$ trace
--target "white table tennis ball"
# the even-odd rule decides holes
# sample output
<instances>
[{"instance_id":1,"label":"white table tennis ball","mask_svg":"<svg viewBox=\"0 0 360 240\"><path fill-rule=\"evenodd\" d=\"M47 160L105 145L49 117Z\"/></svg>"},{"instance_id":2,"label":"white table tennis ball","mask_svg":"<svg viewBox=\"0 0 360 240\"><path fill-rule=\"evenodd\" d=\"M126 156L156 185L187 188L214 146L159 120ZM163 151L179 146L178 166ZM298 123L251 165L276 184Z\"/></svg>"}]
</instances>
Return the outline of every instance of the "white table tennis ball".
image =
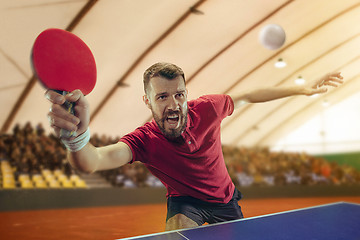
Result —
<instances>
[{"instance_id":1,"label":"white table tennis ball","mask_svg":"<svg viewBox=\"0 0 360 240\"><path fill-rule=\"evenodd\" d=\"M274 50L280 48L285 42L286 36L285 32L282 27L276 24L268 24L262 28L259 34L259 40L262 45L266 48L272 50Z\"/></svg>"}]
</instances>

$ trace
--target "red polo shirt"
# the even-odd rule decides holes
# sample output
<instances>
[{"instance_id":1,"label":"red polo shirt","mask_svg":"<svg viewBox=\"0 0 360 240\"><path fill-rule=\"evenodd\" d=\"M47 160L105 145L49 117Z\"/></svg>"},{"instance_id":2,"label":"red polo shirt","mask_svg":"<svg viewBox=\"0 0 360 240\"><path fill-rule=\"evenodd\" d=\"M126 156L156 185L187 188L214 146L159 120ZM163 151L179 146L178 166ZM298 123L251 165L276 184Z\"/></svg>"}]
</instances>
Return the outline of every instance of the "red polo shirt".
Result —
<instances>
[{"instance_id":1,"label":"red polo shirt","mask_svg":"<svg viewBox=\"0 0 360 240\"><path fill-rule=\"evenodd\" d=\"M221 122L226 116L231 115L234 109L234 105L230 96L226 95L207 95L188 102L188 117L187 126L180 140L176 141L171 141L163 135L154 120L137 129L121 138L120 141L124 142L131 148L133 156L133 161L140 161L145 164L151 173L158 178L167 187L167 196L190 196L205 201L219 203L225 203L229 202L233 194L235 188L227 171L223 156L221 144L220 127Z\"/></svg>"}]
</instances>

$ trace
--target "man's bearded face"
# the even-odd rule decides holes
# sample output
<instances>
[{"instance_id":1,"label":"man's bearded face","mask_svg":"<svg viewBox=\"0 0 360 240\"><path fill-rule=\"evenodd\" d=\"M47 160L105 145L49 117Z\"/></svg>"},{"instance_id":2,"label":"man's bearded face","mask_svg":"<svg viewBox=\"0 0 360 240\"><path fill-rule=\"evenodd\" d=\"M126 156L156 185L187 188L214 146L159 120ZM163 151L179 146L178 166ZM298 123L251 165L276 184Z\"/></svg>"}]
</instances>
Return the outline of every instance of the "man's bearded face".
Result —
<instances>
[{"instance_id":1,"label":"man's bearded face","mask_svg":"<svg viewBox=\"0 0 360 240\"><path fill-rule=\"evenodd\" d=\"M146 103L151 110L155 121L161 131L166 137L171 138L175 138L179 137L186 128L188 108L187 103L187 93L184 81L182 77L178 77L174 79L170 80L162 77L155 77L151 79L149 88L152 88L148 91L148 95L144 97Z\"/></svg>"}]
</instances>

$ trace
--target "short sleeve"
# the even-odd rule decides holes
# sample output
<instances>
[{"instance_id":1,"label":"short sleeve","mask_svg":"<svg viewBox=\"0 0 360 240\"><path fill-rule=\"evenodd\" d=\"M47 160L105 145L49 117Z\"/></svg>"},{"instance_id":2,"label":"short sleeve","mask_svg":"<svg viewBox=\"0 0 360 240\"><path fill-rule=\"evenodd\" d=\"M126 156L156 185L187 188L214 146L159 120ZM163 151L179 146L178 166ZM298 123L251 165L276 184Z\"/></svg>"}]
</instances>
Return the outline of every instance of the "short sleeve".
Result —
<instances>
[{"instance_id":1,"label":"short sleeve","mask_svg":"<svg viewBox=\"0 0 360 240\"><path fill-rule=\"evenodd\" d=\"M234 109L234 104L232 99L229 95L221 94L215 94L213 95L207 95L200 98L202 98L207 99L212 105L217 115L222 119L223 119L228 116L229 116L233 113Z\"/></svg>"},{"instance_id":2,"label":"short sleeve","mask_svg":"<svg viewBox=\"0 0 360 240\"><path fill-rule=\"evenodd\" d=\"M146 151L146 147L145 149L147 139L145 130L143 127L139 127L141 128L138 128L132 132L123 136L124 137L120 138L119 142L123 142L129 146L132 152L133 159L129 162L132 163L135 161L139 161L144 163L146 162L146 158L145 156L147 155Z\"/></svg>"}]
</instances>

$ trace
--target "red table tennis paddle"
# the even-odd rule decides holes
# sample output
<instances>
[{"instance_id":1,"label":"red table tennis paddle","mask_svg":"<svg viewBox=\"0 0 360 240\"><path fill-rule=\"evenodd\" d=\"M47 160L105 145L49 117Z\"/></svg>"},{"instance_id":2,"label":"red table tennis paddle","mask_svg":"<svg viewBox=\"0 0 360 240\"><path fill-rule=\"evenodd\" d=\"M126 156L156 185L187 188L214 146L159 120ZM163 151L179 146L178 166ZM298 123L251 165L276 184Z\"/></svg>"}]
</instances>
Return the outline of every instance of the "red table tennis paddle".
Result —
<instances>
[{"instance_id":1,"label":"red table tennis paddle","mask_svg":"<svg viewBox=\"0 0 360 240\"><path fill-rule=\"evenodd\" d=\"M54 90L61 94L66 95L67 93L77 89L81 90L84 95L89 94L95 86L97 73L95 59L89 47L78 37L72 33L61 29L52 28L44 31L39 34L34 43L31 54L31 64L35 75L40 82L45 88ZM74 136L74 132L70 132L66 130L62 129L60 133L60 137L68 138ZM73 114L74 114L74 103L65 102L63 107Z\"/></svg>"}]
</instances>

